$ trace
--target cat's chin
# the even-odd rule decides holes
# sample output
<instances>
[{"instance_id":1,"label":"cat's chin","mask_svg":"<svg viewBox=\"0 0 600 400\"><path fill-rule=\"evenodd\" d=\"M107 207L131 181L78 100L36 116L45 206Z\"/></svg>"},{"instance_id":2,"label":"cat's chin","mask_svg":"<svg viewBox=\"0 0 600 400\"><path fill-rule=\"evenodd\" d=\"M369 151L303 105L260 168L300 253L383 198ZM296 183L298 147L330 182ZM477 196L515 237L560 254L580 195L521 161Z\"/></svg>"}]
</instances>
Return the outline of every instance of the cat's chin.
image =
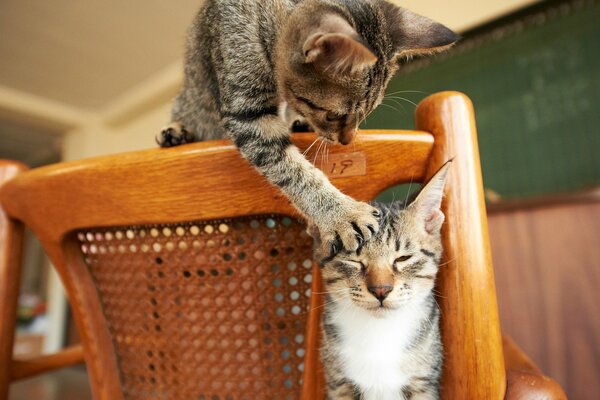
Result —
<instances>
[{"instance_id":1,"label":"cat's chin","mask_svg":"<svg viewBox=\"0 0 600 400\"><path fill-rule=\"evenodd\" d=\"M376 317L381 318L398 309L399 308L391 305L385 304L383 305L375 305L371 307L360 307L364 310Z\"/></svg>"}]
</instances>

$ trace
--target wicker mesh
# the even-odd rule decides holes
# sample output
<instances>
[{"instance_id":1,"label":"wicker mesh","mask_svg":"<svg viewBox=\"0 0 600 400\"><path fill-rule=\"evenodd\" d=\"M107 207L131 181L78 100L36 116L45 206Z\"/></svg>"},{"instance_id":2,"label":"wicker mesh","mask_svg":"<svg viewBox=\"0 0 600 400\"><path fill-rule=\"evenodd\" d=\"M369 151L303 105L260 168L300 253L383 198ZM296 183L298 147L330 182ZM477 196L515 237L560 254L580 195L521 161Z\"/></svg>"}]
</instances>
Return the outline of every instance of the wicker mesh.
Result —
<instances>
[{"instance_id":1,"label":"wicker mesh","mask_svg":"<svg viewBox=\"0 0 600 400\"><path fill-rule=\"evenodd\" d=\"M311 242L301 223L288 217L271 215L239 219L168 225L84 230L77 235L85 261L96 283L117 355L123 391L126 399L196 399L200 400L259 399L294 399L299 397L302 379L305 331L309 308L310 284L312 279Z\"/></svg>"}]
</instances>

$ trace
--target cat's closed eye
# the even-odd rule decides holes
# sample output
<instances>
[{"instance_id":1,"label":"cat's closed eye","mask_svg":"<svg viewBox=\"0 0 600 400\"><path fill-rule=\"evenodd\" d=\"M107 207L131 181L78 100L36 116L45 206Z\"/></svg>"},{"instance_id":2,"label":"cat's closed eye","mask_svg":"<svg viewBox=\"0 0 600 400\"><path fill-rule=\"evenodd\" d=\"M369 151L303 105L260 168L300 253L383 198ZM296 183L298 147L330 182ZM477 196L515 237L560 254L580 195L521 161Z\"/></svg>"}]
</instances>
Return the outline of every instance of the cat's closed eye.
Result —
<instances>
[{"instance_id":1,"label":"cat's closed eye","mask_svg":"<svg viewBox=\"0 0 600 400\"><path fill-rule=\"evenodd\" d=\"M404 255L400 257L399 257L394 260L394 263L401 262L409 260L412 256L413 255Z\"/></svg>"},{"instance_id":2,"label":"cat's closed eye","mask_svg":"<svg viewBox=\"0 0 600 400\"><path fill-rule=\"evenodd\" d=\"M328 122L332 122L341 120L345 118L346 116L344 115L331 112L328 112L326 115L326 119Z\"/></svg>"},{"instance_id":3,"label":"cat's closed eye","mask_svg":"<svg viewBox=\"0 0 600 400\"><path fill-rule=\"evenodd\" d=\"M340 262L338 262L338 266L343 266L348 267L354 269L360 269L360 271L364 273L365 272L367 267L366 266L363 262L355 260L344 260Z\"/></svg>"}]
</instances>

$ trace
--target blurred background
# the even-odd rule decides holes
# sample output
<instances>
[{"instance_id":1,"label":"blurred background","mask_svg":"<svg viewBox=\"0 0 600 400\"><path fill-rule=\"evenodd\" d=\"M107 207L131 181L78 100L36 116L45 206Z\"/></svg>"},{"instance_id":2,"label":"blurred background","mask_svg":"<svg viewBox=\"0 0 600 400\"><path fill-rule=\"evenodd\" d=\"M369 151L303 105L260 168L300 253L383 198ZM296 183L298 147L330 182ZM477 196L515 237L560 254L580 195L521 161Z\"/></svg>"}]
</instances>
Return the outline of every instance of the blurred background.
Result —
<instances>
[{"instance_id":1,"label":"blurred background","mask_svg":"<svg viewBox=\"0 0 600 400\"><path fill-rule=\"evenodd\" d=\"M468 94L475 107L502 326L548 375L556 379L573 399L600 399L600 226L600 0L457 0L450 2L427 0L399 0L395 3L442 22L463 35L463 40L447 54L406 62L390 85L384 104L369 117L362 128L412 128L415 105L429 94L443 90L457 90ZM0 0L0 158L18 159L31 167L67 160L155 147L154 136L169 120L170 103L181 83L185 33L201 1L180 0L175 3L155 0L75 2L67 1ZM61 286L36 239L28 235L15 352L23 357L54 351L79 340ZM72 370L13 385L12 399L90 398L83 370ZM395 188L381 195L384 200L403 196L407 188Z\"/></svg>"}]
</instances>

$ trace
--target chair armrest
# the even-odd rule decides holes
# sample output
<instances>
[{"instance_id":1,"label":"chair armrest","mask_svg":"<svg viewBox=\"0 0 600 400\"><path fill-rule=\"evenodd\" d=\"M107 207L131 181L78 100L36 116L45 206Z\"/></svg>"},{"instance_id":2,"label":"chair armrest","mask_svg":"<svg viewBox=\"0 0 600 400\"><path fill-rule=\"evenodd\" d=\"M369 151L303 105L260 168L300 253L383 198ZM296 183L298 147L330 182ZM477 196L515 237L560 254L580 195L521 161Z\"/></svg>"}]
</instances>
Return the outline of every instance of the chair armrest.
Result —
<instances>
[{"instance_id":1,"label":"chair armrest","mask_svg":"<svg viewBox=\"0 0 600 400\"><path fill-rule=\"evenodd\" d=\"M516 345L514 341L507 336L503 336L503 349L507 374L507 388L505 396L505 400L521 400L525 399L538 400L566 400L567 396L559 384L552 379L544 375L538 366Z\"/></svg>"},{"instance_id":2,"label":"chair armrest","mask_svg":"<svg viewBox=\"0 0 600 400\"><path fill-rule=\"evenodd\" d=\"M13 381L26 378L43 373L52 371L61 368L82 363L84 362L83 350L81 345L77 345L65 349L56 353L27 360L12 360L10 378Z\"/></svg>"}]
</instances>

